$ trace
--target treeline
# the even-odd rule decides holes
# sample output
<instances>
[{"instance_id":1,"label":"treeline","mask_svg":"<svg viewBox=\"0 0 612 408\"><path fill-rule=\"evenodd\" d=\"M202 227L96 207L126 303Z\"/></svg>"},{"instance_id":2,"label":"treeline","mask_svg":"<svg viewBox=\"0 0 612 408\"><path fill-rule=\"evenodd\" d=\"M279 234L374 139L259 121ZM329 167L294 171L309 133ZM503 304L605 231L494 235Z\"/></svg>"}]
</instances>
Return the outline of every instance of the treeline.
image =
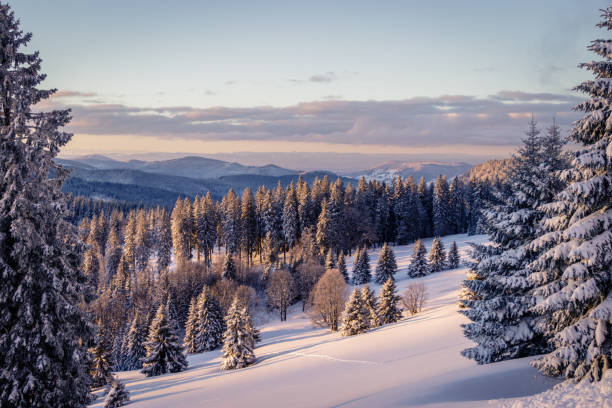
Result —
<instances>
[{"instance_id":1,"label":"treeline","mask_svg":"<svg viewBox=\"0 0 612 408\"><path fill-rule=\"evenodd\" d=\"M91 218L100 214L101 213L110 214L115 210L125 214L131 211L144 208L143 204L123 201L102 200L81 195L74 196L70 193L67 198L68 212L67 220L76 225L84 218Z\"/></svg>"}]
</instances>

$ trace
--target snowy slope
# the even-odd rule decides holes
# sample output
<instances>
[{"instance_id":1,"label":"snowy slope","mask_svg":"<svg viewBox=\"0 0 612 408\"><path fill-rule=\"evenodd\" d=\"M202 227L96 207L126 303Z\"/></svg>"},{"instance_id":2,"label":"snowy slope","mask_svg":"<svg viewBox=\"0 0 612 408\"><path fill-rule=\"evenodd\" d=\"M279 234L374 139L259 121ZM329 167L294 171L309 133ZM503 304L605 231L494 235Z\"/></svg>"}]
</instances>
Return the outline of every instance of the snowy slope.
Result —
<instances>
[{"instance_id":1,"label":"snowy slope","mask_svg":"<svg viewBox=\"0 0 612 408\"><path fill-rule=\"evenodd\" d=\"M457 312L457 292L466 272L463 268L442 272L418 279L407 279L405 270L412 250L410 246L394 247L400 270L397 275L400 293L412 282L424 282L428 292L429 301L425 310L420 314L357 336L347 338L313 326L296 304L287 322L280 323L273 314L269 323L262 327L263 340L255 350L258 360L256 365L242 370L227 372L219 370L220 351L189 356L190 369L182 373L146 378L137 371L118 373L129 389L133 407L233 407L247 404L254 407L274 407L278 406L307 407L349 406L359 407L390 406L468 407L494 406L513 401L500 399L528 396L552 388L556 381L540 376L529 364L529 358L481 366L460 356L459 352L471 343L462 336L460 325L468 320ZM483 241L483 237L457 235L443 239L447 249L454 238L464 256L468 241ZM377 249L370 252L372 267L375 267ZM93 406L102 407L100 398ZM431 247L431 240L425 240L427 248ZM350 269L352 260L346 259Z\"/></svg>"}]
</instances>

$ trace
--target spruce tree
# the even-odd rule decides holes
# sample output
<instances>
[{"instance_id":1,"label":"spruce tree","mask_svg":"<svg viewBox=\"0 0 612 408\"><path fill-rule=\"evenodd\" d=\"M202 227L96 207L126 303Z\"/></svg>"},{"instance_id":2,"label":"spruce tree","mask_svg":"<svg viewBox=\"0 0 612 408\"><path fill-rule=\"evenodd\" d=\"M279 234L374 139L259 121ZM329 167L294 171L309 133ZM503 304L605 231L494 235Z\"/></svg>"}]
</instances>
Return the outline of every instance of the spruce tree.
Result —
<instances>
[{"instance_id":1,"label":"spruce tree","mask_svg":"<svg viewBox=\"0 0 612 408\"><path fill-rule=\"evenodd\" d=\"M330 248L327 253L325 260L325 266L326 270L328 269L332 269L336 268L336 265L334 261L334 257L331 248Z\"/></svg>"},{"instance_id":2,"label":"spruce tree","mask_svg":"<svg viewBox=\"0 0 612 408\"><path fill-rule=\"evenodd\" d=\"M459 267L460 262L460 258L456 241L453 241L449 250L448 255L448 268L451 269L455 269Z\"/></svg>"},{"instance_id":3,"label":"spruce tree","mask_svg":"<svg viewBox=\"0 0 612 408\"><path fill-rule=\"evenodd\" d=\"M394 275L397 271L397 265L396 261L395 256L392 249L385 243L382 248L379 255L375 275L375 283L381 284L385 282L388 278L394 279Z\"/></svg>"},{"instance_id":4,"label":"spruce tree","mask_svg":"<svg viewBox=\"0 0 612 408\"><path fill-rule=\"evenodd\" d=\"M240 305L236 298L227 313L225 320L226 328L223 338L223 354L221 368L226 370L243 368L255 363L255 356L254 351L256 339L254 338L249 316L246 307Z\"/></svg>"},{"instance_id":5,"label":"spruce tree","mask_svg":"<svg viewBox=\"0 0 612 408\"><path fill-rule=\"evenodd\" d=\"M433 194L433 232L435 236L443 236L452 233L452 225L454 222L451 217L452 217L450 205L451 201L448 183L445 177L441 175L439 175L436 181Z\"/></svg>"},{"instance_id":6,"label":"spruce tree","mask_svg":"<svg viewBox=\"0 0 612 408\"><path fill-rule=\"evenodd\" d=\"M205 286L197 299L196 306L195 338L196 352L202 352L214 350L221 346L223 339L223 334L225 330L225 324L221 308L217 300L209 292L208 288Z\"/></svg>"},{"instance_id":7,"label":"spruce tree","mask_svg":"<svg viewBox=\"0 0 612 408\"><path fill-rule=\"evenodd\" d=\"M364 306L364 310L366 317L369 322L369 327L374 328L380 326L380 320L378 314L378 303L374 291L370 289L369 284L364 284L361 290L361 296Z\"/></svg>"},{"instance_id":8,"label":"spruce tree","mask_svg":"<svg viewBox=\"0 0 612 408\"><path fill-rule=\"evenodd\" d=\"M538 252L539 256L530 266L532 272L527 280L537 287L532 293L538 301L532 310L539 317L536 331L552 338L553 351L534 361L533 365L548 375L562 375L567 378L600 380L612 362L612 338L610 334L612 317L611 273L612 267L612 169L610 163L612 152L612 137L610 131L612 96L609 86L612 76L612 56L610 52L611 39L599 39L591 42L589 49L604 59L580 65L593 73L597 79L583 82L575 89L591 97L575 107L586 114L574 124L570 134L570 139L581 146L572 159L572 168L562 173L563 180L569 183L551 204L542 206L547 215L543 223L548 232L530 244L529 248ZM612 7L605 9L598 27L612 30Z\"/></svg>"},{"instance_id":9,"label":"spruce tree","mask_svg":"<svg viewBox=\"0 0 612 408\"><path fill-rule=\"evenodd\" d=\"M299 217L298 207L299 205L293 181L288 188L287 192L286 192L284 204L282 212L282 216L283 232L285 241L289 247L293 247L298 242L300 234Z\"/></svg>"},{"instance_id":10,"label":"spruce tree","mask_svg":"<svg viewBox=\"0 0 612 408\"><path fill-rule=\"evenodd\" d=\"M90 372L92 380L92 385L95 387L101 387L106 385L110 382L112 378L110 354L105 343L105 339L100 329L98 331L96 338L96 343L90 350L92 357L92 362Z\"/></svg>"},{"instance_id":11,"label":"spruce tree","mask_svg":"<svg viewBox=\"0 0 612 408\"><path fill-rule=\"evenodd\" d=\"M337 264L337 268L347 283L349 282L349 278L347 269L346 264L345 257L343 252L342 251L338 257Z\"/></svg>"},{"instance_id":12,"label":"spruce tree","mask_svg":"<svg viewBox=\"0 0 612 408\"><path fill-rule=\"evenodd\" d=\"M49 98L55 90L41 90L36 87L46 78L41 72L41 60L38 53L24 53L32 36L22 31L10 7L3 3L0 7L0 43L2 58L0 62L0 99L2 103L0 118L2 129L0 142L0 307L0 407L47 407L51 406L84 407L89 401L90 378L88 373L89 357L87 349L93 339L94 326L89 323L84 312L77 306L85 289L85 278L78 267L83 249L74 226L68 223L68 201L60 189L69 172L52 161L61 147L68 143L72 135L59 130L70 122L70 110L41 111L42 103L33 111L33 106Z\"/></svg>"},{"instance_id":13,"label":"spruce tree","mask_svg":"<svg viewBox=\"0 0 612 408\"><path fill-rule=\"evenodd\" d=\"M149 377L163 374L179 372L185 369L188 364L185 357L177 335L170 324L166 305L161 304L158 309L156 315L151 324L147 341L145 344L147 354L143 360L143 366L142 373Z\"/></svg>"},{"instance_id":14,"label":"spruce tree","mask_svg":"<svg viewBox=\"0 0 612 408\"><path fill-rule=\"evenodd\" d=\"M197 349L195 340L197 332L197 322L196 299L192 296L190 303L188 314L185 326L185 334L183 343L186 353L195 353Z\"/></svg>"},{"instance_id":15,"label":"spruce tree","mask_svg":"<svg viewBox=\"0 0 612 408\"><path fill-rule=\"evenodd\" d=\"M222 273L221 277L225 279L231 280L235 280L236 278L236 266L233 259L231 252L228 252L225 259L223 266Z\"/></svg>"},{"instance_id":16,"label":"spruce tree","mask_svg":"<svg viewBox=\"0 0 612 408\"><path fill-rule=\"evenodd\" d=\"M383 324L393 323L399 321L402 317L401 309L397 306L401 298L396 293L396 287L394 279L389 278L383 285L380 293L380 297L378 309L378 314L380 323Z\"/></svg>"},{"instance_id":17,"label":"spruce tree","mask_svg":"<svg viewBox=\"0 0 612 408\"><path fill-rule=\"evenodd\" d=\"M444 246L441 240L437 236L433 241L431 249L430 248L429 258L430 272L438 272L446 268L446 254L444 250Z\"/></svg>"},{"instance_id":18,"label":"spruce tree","mask_svg":"<svg viewBox=\"0 0 612 408\"><path fill-rule=\"evenodd\" d=\"M417 240L413 247L413 254L410 263L408 267L408 277L419 277L427 275L430 273L430 268L428 262L426 258L426 250L424 245L421 240Z\"/></svg>"},{"instance_id":19,"label":"spruce tree","mask_svg":"<svg viewBox=\"0 0 612 408\"><path fill-rule=\"evenodd\" d=\"M367 247L362 248L357 250L354 261L353 276L353 284L360 285L371 282L371 272L369 260L369 257L367 253Z\"/></svg>"},{"instance_id":20,"label":"spruce tree","mask_svg":"<svg viewBox=\"0 0 612 408\"><path fill-rule=\"evenodd\" d=\"M366 310L361 294L361 290L358 288L354 288L349 297L346 303L345 308L343 313L341 334L344 336L350 336L360 334L369 330L369 316Z\"/></svg>"},{"instance_id":21,"label":"spruce tree","mask_svg":"<svg viewBox=\"0 0 612 408\"><path fill-rule=\"evenodd\" d=\"M111 382L110 387L104 402L104 408L117 408L126 405L127 402L129 402L129 393L126 389L124 384L117 378L113 378Z\"/></svg>"},{"instance_id":22,"label":"spruce tree","mask_svg":"<svg viewBox=\"0 0 612 408\"><path fill-rule=\"evenodd\" d=\"M147 319L141 314L143 313L137 311L134 315L127 336L127 341L125 353L125 369L129 370L140 369L142 368L143 364L142 362L146 355L146 350L145 345L147 338Z\"/></svg>"}]
</instances>

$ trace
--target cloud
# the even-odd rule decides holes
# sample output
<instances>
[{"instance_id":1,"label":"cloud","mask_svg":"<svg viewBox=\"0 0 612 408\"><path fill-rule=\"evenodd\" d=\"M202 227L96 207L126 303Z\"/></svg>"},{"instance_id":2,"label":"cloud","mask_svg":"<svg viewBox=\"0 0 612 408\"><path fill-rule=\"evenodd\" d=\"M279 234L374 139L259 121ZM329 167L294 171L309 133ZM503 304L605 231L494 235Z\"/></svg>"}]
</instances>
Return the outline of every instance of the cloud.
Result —
<instances>
[{"instance_id":1,"label":"cloud","mask_svg":"<svg viewBox=\"0 0 612 408\"><path fill-rule=\"evenodd\" d=\"M333 72L332 73L331 71L324 74L318 74L312 75L309 79L310 82L317 83L328 83L333 81L337 79L337 75Z\"/></svg>"},{"instance_id":2,"label":"cloud","mask_svg":"<svg viewBox=\"0 0 612 408\"><path fill-rule=\"evenodd\" d=\"M242 108L226 107L199 108L187 106L136 107L117 104L71 104L73 119L68 130L78 133L103 136L108 135L151 136L167 140L181 139L203 141L268 141L315 142L416 147L451 145L495 146L514 146L519 144L531 113L545 125L556 115L559 124L566 129L580 114L570 110L581 98L564 94L530 93L519 91L502 91L485 99L469 95L444 95L437 97L419 97L402 100L378 101L355 101L335 99L306 102L284 107L263 106ZM69 106L56 101L40 107L45 109Z\"/></svg>"},{"instance_id":3,"label":"cloud","mask_svg":"<svg viewBox=\"0 0 612 408\"><path fill-rule=\"evenodd\" d=\"M54 95L53 93L52 98L73 98L77 97L84 98L94 97L98 95L97 94L93 92L82 92L76 91L65 90L61 91L57 91Z\"/></svg>"}]
</instances>

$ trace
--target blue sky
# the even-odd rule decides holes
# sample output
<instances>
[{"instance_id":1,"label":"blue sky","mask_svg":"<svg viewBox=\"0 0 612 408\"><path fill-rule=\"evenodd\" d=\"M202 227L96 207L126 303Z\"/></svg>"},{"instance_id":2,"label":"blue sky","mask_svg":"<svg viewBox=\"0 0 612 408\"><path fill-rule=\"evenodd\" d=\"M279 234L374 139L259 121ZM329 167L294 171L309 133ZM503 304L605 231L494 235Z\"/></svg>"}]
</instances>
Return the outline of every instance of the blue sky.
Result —
<instances>
[{"instance_id":1,"label":"blue sky","mask_svg":"<svg viewBox=\"0 0 612 408\"><path fill-rule=\"evenodd\" d=\"M19 0L10 2L25 29L34 33L32 48L40 50L48 78L45 85L64 91L64 97L54 99L54 103L75 107L75 142L69 147L76 153L89 149L110 153L119 140L127 143L122 153L147 151L181 150L199 152L252 150L257 151L284 150L341 151L385 151L381 146L395 146L408 149L446 146L460 156L462 149L452 150L452 146L494 146L498 155L518 144L525 124L525 114L535 110L543 126L554 113L566 127L574 117L566 113L575 99L559 100L573 94L569 89L588 77L576 64L595 58L585 49L591 39L607 35L594 27L599 19L598 9L608 5L607 0L481 1L294 2L116 1L52 1ZM423 98L452 120L471 114L490 117L490 123L473 127L470 121L458 123L458 141L446 140L453 126L436 127L435 117L422 119L423 112L395 106L392 101L418 101L422 109ZM523 97L519 107L516 99L503 101L506 111L498 109L502 90L547 96L546 100ZM439 101L449 95L469 97L479 102L466 107ZM103 126L109 117L94 117L92 113L112 104L112 126ZM120 115L140 116L138 124L121 126ZM375 118L359 103L377 102ZM258 106L267 108L265 117L252 112ZM183 119L198 117L196 121L187 127ZM503 115L504 120L493 119L495 113ZM222 118L210 114L224 111Z\"/></svg>"}]
</instances>

